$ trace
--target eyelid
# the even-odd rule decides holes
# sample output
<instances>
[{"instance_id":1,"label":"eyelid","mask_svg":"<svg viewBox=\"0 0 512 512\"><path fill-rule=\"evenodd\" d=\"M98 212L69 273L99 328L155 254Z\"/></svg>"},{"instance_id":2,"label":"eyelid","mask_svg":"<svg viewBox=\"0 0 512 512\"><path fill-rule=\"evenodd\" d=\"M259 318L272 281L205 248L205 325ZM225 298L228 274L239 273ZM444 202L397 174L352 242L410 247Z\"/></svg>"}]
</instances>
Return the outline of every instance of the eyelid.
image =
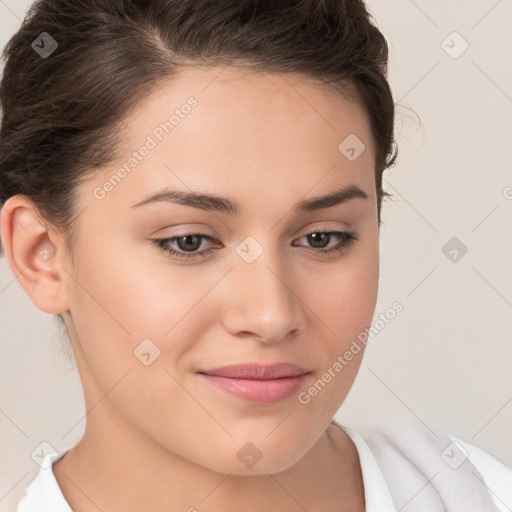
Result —
<instances>
[{"instance_id":1,"label":"eyelid","mask_svg":"<svg viewBox=\"0 0 512 512\"><path fill-rule=\"evenodd\" d=\"M182 222L171 225L167 225L156 230L151 232L149 235L152 236L157 236L171 238L177 236L184 236L190 234L203 234L214 237L218 237L217 233L210 225L201 223L191 223ZM160 233L167 233L168 231L173 229L177 230L175 234L174 230L170 235L165 234L161 235Z\"/></svg>"},{"instance_id":2,"label":"eyelid","mask_svg":"<svg viewBox=\"0 0 512 512\"><path fill-rule=\"evenodd\" d=\"M328 232L339 231L348 232L352 231L348 223L344 222L337 221L337 224L335 225L327 221L316 221L313 225L309 224L304 228L299 231L298 238L315 232L330 231ZM340 223L343 225L340 227Z\"/></svg>"},{"instance_id":3,"label":"eyelid","mask_svg":"<svg viewBox=\"0 0 512 512\"><path fill-rule=\"evenodd\" d=\"M160 235L156 235L161 239L165 238L169 239L173 238L177 238L190 235L200 235L205 237L209 237L211 241L219 241L220 236L214 230L201 224L190 224L175 233ZM318 221L319 226L313 225L314 226L309 225L299 231L300 234L294 236L291 241L301 238L312 233L323 232L342 232L355 233L346 222L342 222L344 227L339 227L339 220L337 225L332 227L329 223ZM165 228L159 229L154 233L159 233L164 230L172 228L174 226L168 226Z\"/></svg>"},{"instance_id":4,"label":"eyelid","mask_svg":"<svg viewBox=\"0 0 512 512\"><path fill-rule=\"evenodd\" d=\"M359 240L357 233L349 230L342 231L334 229L324 228L317 228L306 232L293 240L299 240L312 234L317 234L326 233L338 240L337 244L330 248L305 248L306 251L314 255L318 255L321 257L331 258L339 255L343 256L350 251L355 242ZM190 231L190 232L178 234L171 237L151 239L151 243L156 246L162 251L168 254L171 259L186 261L193 263L207 258L211 253L215 251L215 248L204 249L201 251L184 251L180 249L176 250L169 246L171 242L175 243L177 239L189 236L195 236L200 238L202 243L203 240L214 241L218 239L203 233Z\"/></svg>"}]
</instances>

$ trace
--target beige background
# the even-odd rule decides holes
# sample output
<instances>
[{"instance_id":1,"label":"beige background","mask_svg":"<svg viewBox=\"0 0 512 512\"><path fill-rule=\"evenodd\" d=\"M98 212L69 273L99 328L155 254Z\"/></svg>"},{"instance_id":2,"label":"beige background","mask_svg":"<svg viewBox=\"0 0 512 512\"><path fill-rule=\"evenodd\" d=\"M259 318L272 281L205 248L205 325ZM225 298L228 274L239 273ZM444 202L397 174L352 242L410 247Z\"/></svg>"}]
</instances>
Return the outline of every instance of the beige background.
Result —
<instances>
[{"instance_id":1,"label":"beige background","mask_svg":"<svg viewBox=\"0 0 512 512\"><path fill-rule=\"evenodd\" d=\"M510 49L512 45L512 0L478 0L369 0L368 4L391 47L390 80L398 108L397 137L401 149L397 166L386 173L385 188L395 196L384 203L381 242L381 279L375 320L398 300L405 308L372 339L352 391L335 418L343 424L356 426L398 414L413 417L470 441L512 465L512 179L512 70ZM0 499L27 483L38 469L30 454L43 440L60 450L78 441L83 433L85 411L80 382L73 363L68 363L59 346L64 339L52 317L36 309L13 276L5 258L0 258ZM0 0L0 44L2 48L21 22L30 2L23 0ZM441 249L454 236L469 249L457 263L450 260ZM447 44L451 53L459 51L462 41L453 35L441 44L455 30L470 44L458 58L453 58L442 48Z\"/></svg>"}]
</instances>

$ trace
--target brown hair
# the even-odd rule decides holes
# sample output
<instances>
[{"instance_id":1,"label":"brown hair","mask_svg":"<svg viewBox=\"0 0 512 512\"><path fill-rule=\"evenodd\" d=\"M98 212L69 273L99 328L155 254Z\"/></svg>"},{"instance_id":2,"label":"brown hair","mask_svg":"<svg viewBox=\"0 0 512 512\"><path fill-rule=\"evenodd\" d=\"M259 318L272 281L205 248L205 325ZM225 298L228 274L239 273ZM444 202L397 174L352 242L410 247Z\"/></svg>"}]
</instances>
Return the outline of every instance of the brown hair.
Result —
<instances>
[{"instance_id":1,"label":"brown hair","mask_svg":"<svg viewBox=\"0 0 512 512\"><path fill-rule=\"evenodd\" d=\"M375 171L379 225L382 197L392 195L382 190L382 172L394 164L398 153L394 137L394 104L387 78L388 45L362 0L38 0L32 5L21 26L4 48L5 65L0 86L2 121L0 132L0 206L12 195L23 194L33 201L43 218L66 233L67 247L72 255L73 227L79 215L74 194L75 186L90 177L94 168L106 166L115 159L121 139L120 122L159 81L176 75L187 66L233 65L258 70L291 73L313 78L362 104L369 118L376 148ZM45 31L57 42L58 47L45 59L36 52L33 43Z\"/></svg>"}]
</instances>

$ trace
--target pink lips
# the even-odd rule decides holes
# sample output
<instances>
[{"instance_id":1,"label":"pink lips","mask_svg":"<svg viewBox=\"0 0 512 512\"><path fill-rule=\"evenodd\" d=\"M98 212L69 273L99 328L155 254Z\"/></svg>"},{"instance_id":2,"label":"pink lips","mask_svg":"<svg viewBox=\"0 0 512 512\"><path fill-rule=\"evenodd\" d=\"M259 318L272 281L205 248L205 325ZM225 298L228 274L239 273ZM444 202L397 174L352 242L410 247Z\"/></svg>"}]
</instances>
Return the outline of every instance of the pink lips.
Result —
<instances>
[{"instance_id":1,"label":"pink lips","mask_svg":"<svg viewBox=\"0 0 512 512\"><path fill-rule=\"evenodd\" d=\"M291 395L299 389L309 372L301 367L288 363L278 363L271 365L250 364L234 365L199 372L210 384L247 400L260 403L271 403L283 400Z\"/></svg>"}]
</instances>

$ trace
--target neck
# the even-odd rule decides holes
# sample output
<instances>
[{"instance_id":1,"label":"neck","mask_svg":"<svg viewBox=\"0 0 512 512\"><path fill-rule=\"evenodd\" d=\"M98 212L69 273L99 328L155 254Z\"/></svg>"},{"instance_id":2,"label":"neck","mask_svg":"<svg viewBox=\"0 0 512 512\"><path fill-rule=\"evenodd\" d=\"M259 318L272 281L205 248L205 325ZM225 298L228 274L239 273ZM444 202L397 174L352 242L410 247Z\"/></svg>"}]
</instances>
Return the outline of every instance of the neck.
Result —
<instances>
[{"instance_id":1,"label":"neck","mask_svg":"<svg viewBox=\"0 0 512 512\"><path fill-rule=\"evenodd\" d=\"M110 512L150 510L156 512L174 510L192 511L206 509L212 512L238 509L250 512L265 510L269 512L296 509L332 511L364 510L364 492L357 451L349 437L338 426L330 425L314 446L298 463L279 473L254 476L223 474L208 469L167 450L143 434L129 421L102 422L101 426L90 418L83 436L79 443L53 466L54 473L65 498L73 509L85 512L103 510Z\"/></svg>"}]
</instances>

